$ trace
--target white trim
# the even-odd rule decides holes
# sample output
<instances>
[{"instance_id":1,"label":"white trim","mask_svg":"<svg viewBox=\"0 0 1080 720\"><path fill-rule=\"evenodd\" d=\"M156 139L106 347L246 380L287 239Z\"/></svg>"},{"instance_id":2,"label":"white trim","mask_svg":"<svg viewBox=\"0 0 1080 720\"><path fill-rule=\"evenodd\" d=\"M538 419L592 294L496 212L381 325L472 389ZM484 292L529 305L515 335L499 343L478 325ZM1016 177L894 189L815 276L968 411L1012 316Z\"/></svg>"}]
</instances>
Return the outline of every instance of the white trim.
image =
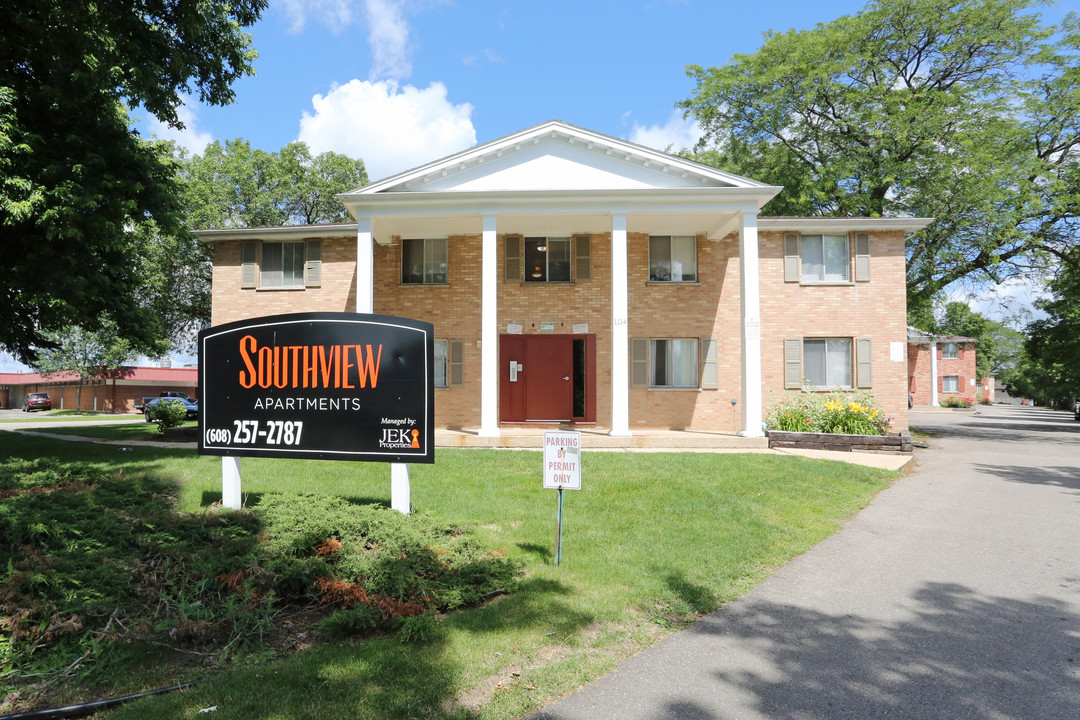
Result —
<instances>
[{"instance_id":1,"label":"white trim","mask_svg":"<svg viewBox=\"0 0 1080 720\"><path fill-rule=\"evenodd\" d=\"M379 195L396 188L412 188L422 186L427 176L446 177L469 169L507 153L516 152L529 143L537 143L542 139L563 141L573 144L581 140L586 151L602 155L623 155L625 161L656 168L656 172L661 174L686 173L697 181L710 181L724 187L767 188L765 184L641 145L599 133L556 120L551 120L377 181L347 193L337 195L343 201L363 195Z\"/></svg>"},{"instance_id":2,"label":"white trim","mask_svg":"<svg viewBox=\"0 0 1080 720\"><path fill-rule=\"evenodd\" d=\"M823 233L865 231L883 231L896 230L915 233L933 223L934 218L892 218L870 217L842 218L786 217L758 217L758 228L762 231L793 231L805 233Z\"/></svg>"},{"instance_id":3,"label":"white trim","mask_svg":"<svg viewBox=\"0 0 1080 720\"><path fill-rule=\"evenodd\" d=\"M370 314L374 312L374 282L372 222L370 218L359 219L357 226L357 286L356 309L358 313Z\"/></svg>"},{"instance_id":4,"label":"white trim","mask_svg":"<svg viewBox=\"0 0 1080 720\"><path fill-rule=\"evenodd\" d=\"M931 405L936 407L939 406L938 384L937 342L937 340L932 340L930 344L931 374Z\"/></svg>"}]
</instances>

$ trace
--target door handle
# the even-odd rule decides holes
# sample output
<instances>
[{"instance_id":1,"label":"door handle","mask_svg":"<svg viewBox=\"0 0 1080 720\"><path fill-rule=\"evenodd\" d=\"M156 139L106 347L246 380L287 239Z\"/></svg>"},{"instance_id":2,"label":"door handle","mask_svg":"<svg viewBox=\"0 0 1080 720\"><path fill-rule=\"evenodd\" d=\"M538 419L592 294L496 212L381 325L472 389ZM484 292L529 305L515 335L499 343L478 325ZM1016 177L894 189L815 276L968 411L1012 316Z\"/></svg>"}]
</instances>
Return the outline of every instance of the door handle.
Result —
<instances>
[{"instance_id":1,"label":"door handle","mask_svg":"<svg viewBox=\"0 0 1080 720\"><path fill-rule=\"evenodd\" d=\"M564 376L563 379L565 381L569 381L570 379L570 377L568 376Z\"/></svg>"}]
</instances>

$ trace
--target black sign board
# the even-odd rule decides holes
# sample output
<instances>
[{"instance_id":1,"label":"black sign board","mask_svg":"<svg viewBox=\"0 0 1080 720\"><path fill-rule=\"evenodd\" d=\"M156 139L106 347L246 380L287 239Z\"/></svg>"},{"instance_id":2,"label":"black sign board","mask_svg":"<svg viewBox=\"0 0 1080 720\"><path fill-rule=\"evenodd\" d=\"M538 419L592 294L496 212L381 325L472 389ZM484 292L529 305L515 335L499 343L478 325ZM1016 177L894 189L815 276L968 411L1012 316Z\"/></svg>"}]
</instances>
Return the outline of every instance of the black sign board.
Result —
<instances>
[{"instance_id":1,"label":"black sign board","mask_svg":"<svg viewBox=\"0 0 1080 720\"><path fill-rule=\"evenodd\" d=\"M302 313L261 317L212 327L199 333L200 454L236 456L280 457L410 463L434 463L434 344L432 323L390 316L349 313Z\"/></svg>"}]
</instances>

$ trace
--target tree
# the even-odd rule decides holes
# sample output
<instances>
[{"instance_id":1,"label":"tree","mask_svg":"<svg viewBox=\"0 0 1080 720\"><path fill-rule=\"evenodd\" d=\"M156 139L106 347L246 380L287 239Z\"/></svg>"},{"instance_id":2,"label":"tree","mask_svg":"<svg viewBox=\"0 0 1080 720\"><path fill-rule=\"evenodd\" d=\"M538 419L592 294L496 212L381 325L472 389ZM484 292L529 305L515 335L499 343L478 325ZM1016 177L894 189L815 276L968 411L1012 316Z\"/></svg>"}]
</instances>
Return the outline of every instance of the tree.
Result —
<instances>
[{"instance_id":1,"label":"tree","mask_svg":"<svg viewBox=\"0 0 1080 720\"><path fill-rule=\"evenodd\" d=\"M91 332L76 326L70 326L47 334L46 338L52 347L41 351L33 364L35 370L46 376L69 372L77 375L76 409L81 408L81 394L84 385L96 380L114 376L121 366L133 356L131 345L119 336L116 324L105 318L99 331Z\"/></svg>"},{"instance_id":2,"label":"tree","mask_svg":"<svg viewBox=\"0 0 1080 720\"><path fill-rule=\"evenodd\" d=\"M853 216L919 216L937 220L908 241L908 307L923 315L941 289L961 280L996 282L1070 257L1080 205L1080 20L1071 13L1060 27L1045 27L1033 10L1038 0L874 0L862 12L802 31L769 32L757 53L737 56L723 67L688 66L697 86L680 105L706 132L697 149L699 158L786 188L766 213Z\"/></svg>"},{"instance_id":3,"label":"tree","mask_svg":"<svg viewBox=\"0 0 1080 720\"><path fill-rule=\"evenodd\" d=\"M1046 313L1046 317L1031 322L1027 327L1028 338L1025 344L1026 362L1024 366L1026 373L1021 377L1030 396L1048 400L1062 400L1066 398L1080 398L1080 267L1067 263L1049 285L1052 298L1037 302L1037 307Z\"/></svg>"},{"instance_id":4,"label":"tree","mask_svg":"<svg viewBox=\"0 0 1080 720\"><path fill-rule=\"evenodd\" d=\"M0 230L5 259L0 268L0 347L24 361L33 361L39 347L52 346L45 333L73 325L92 331L102 327L101 317L110 316L119 334L141 350L159 341L162 329L153 310L137 302L142 281L135 262L139 244L129 231L153 221L165 234L178 236L185 232L176 192L173 159L166 144L145 142L130 127L127 107L140 106L174 127L182 127L176 111L189 91L204 103L222 105L233 100L232 81L252 72L253 51L244 28L256 23L268 0L172 0L91 2L87 0L37 0L0 3Z\"/></svg>"},{"instance_id":5,"label":"tree","mask_svg":"<svg viewBox=\"0 0 1080 720\"><path fill-rule=\"evenodd\" d=\"M224 143L212 142L202 154L182 159L183 199L190 227L197 229L235 227L255 227L347 221L349 216L347 211L335 195L365 185L368 179L363 161L333 152L326 152L313 157L305 142L294 142L273 153L251 148L250 143L240 138Z\"/></svg>"}]
</instances>

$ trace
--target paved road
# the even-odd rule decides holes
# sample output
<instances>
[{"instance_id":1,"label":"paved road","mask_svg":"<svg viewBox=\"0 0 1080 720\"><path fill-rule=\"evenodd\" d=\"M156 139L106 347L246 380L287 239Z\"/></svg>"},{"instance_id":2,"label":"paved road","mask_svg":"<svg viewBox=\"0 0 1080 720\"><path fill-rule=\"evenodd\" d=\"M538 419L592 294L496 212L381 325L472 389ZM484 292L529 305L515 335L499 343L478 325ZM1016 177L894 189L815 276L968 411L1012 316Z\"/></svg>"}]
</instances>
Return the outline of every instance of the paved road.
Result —
<instances>
[{"instance_id":1,"label":"paved road","mask_svg":"<svg viewBox=\"0 0 1080 720\"><path fill-rule=\"evenodd\" d=\"M620 666L614 673L534 715L533 720L620 719L734 720L827 718L1080 719L1080 424L1064 413L1029 407L994 406L978 414L913 413L912 425L934 432L930 449L918 453L916 467L881 494L839 533L785 567L751 593Z\"/></svg>"}]
</instances>

